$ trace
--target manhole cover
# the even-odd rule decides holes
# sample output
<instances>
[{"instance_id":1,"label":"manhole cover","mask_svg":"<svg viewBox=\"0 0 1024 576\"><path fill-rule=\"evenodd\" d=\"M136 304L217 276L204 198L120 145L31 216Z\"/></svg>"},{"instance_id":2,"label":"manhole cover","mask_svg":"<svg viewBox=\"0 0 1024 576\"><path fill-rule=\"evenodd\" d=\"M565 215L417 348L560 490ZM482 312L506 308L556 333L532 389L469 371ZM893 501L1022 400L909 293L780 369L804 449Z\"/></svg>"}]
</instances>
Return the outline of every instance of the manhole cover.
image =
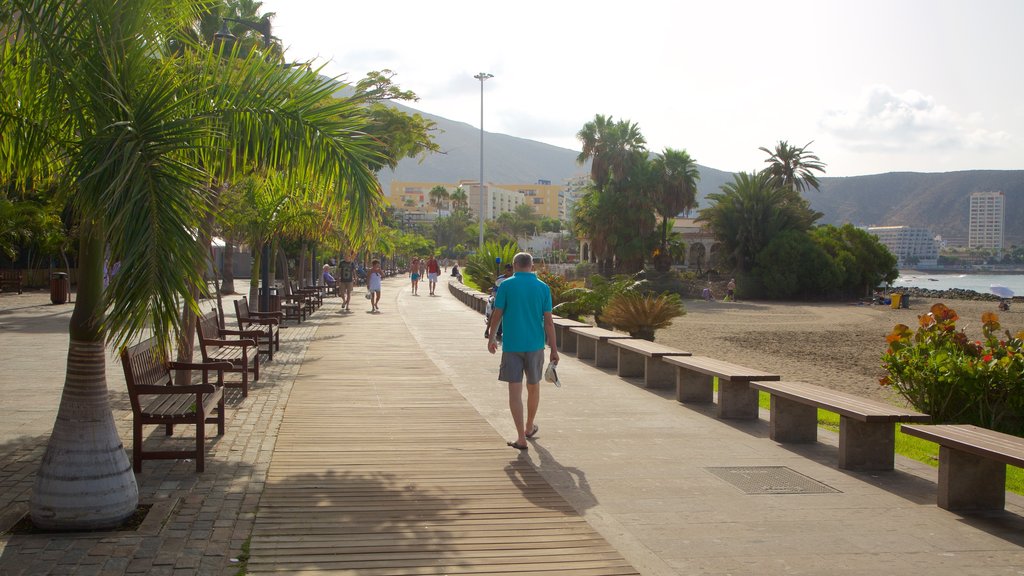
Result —
<instances>
[{"instance_id":1,"label":"manhole cover","mask_svg":"<svg viewBox=\"0 0 1024 576\"><path fill-rule=\"evenodd\" d=\"M747 494L807 494L840 493L840 491L784 466L750 466L746 467L710 467L706 469L713 474L735 486Z\"/></svg>"}]
</instances>

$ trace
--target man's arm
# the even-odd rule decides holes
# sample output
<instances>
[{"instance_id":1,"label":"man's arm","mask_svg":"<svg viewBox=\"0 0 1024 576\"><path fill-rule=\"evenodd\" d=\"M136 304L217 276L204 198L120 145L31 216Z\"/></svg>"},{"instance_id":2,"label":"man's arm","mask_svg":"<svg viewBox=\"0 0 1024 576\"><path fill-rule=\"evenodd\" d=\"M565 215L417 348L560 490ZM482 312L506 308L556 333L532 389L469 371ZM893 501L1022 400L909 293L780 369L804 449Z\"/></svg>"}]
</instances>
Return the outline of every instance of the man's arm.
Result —
<instances>
[{"instance_id":1,"label":"man's arm","mask_svg":"<svg viewBox=\"0 0 1024 576\"><path fill-rule=\"evenodd\" d=\"M497 343L496 339L497 329L500 324L504 309L493 307L488 330L489 337L488 342L488 351L493 354L497 351Z\"/></svg>"},{"instance_id":2,"label":"man's arm","mask_svg":"<svg viewBox=\"0 0 1024 576\"><path fill-rule=\"evenodd\" d=\"M550 348L550 362L557 363L559 359L553 322L553 317L551 312L544 312L544 329L547 342Z\"/></svg>"}]
</instances>

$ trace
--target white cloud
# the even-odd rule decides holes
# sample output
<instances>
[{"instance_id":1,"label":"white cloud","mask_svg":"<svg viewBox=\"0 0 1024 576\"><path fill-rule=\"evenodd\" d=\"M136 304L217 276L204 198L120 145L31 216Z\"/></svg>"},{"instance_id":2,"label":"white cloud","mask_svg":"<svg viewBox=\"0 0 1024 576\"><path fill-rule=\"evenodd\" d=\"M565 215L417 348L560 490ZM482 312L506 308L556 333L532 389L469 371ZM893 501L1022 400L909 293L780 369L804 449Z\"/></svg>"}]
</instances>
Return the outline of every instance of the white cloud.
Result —
<instances>
[{"instance_id":1,"label":"white cloud","mask_svg":"<svg viewBox=\"0 0 1024 576\"><path fill-rule=\"evenodd\" d=\"M846 110L828 110L820 121L821 128L834 136L847 147L856 150L977 150L1006 147L1012 139L1005 131L993 131L984 127L984 117L979 113L962 115L939 103L931 96L910 89L899 94L888 86L876 85L865 89L856 103Z\"/></svg>"}]
</instances>

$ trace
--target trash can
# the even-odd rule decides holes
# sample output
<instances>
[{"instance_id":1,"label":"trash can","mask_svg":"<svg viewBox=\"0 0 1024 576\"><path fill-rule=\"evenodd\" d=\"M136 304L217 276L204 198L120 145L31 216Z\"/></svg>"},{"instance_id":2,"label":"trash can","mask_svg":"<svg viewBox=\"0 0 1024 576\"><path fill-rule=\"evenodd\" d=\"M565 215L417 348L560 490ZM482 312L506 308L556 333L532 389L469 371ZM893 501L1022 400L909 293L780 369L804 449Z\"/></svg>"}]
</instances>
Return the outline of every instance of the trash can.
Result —
<instances>
[{"instance_id":1,"label":"trash can","mask_svg":"<svg viewBox=\"0 0 1024 576\"><path fill-rule=\"evenodd\" d=\"M901 308L908 309L909 309L910 305L910 295L908 294L903 294L901 297L900 305L901 303Z\"/></svg>"},{"instance_id":2,"label":"trash can","mask_svg":"<svg viewBox=\"0 0 1024 576\"><path fill-rule=\"evenodd\" d=\"M69 293L69 279L67 273L58 272L52 274L50 286L50 296L52 304L63 304L68 301Z\"/></svg>"},{"instance_id":3,"label":"trash can","mask_svg":"<svg viewBox=\"0 0 1024 576\"><path fill-rule=\"evenodd\" d=\"M902 294L898 293L894 293L890 295L891 299L891 309L899 309L901 306L901 302Z\"/></svg>"},{"instance_id":4,"label":"trash can","mask_svg":"<svg viewBox=\"0 0 1024 576\"><path fill-rule=\"evenodd\" d=\"M269 287L269 310L264 310L260 309L261 312L281 312L281 302L277 287ZM259 308L261 305L263 300L264 288L259 288L259 302L256 307Z\"/></svg>"}]
</instances>

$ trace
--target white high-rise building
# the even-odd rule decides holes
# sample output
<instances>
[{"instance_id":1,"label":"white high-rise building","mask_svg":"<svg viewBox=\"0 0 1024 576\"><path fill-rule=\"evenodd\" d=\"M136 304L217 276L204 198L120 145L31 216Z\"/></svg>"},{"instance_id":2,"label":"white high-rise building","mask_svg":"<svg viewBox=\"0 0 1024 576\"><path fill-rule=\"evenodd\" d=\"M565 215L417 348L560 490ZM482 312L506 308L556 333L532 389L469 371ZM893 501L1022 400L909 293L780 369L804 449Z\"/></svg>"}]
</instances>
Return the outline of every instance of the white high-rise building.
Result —
<instances>
[{"instance_id":1,"label":"white high-rise building","mask_svg":"<svg viewBox=\"0 0 1024 576\"><path fill-rule=\"evenodd\" d=\"M868 227L867 232L876 236L898 260L897 266L936 266L938 257L938 244L930 230L905 226L881 226L879 227Z\"/></svg>"},{"instance_id":2,"label":"white high-rise building","mask_svg":"<svg viewBox=\"0 0 1024 576\"><path fill-rule=\"evenodd\" d=\"M1005 195L1002 191L973 192L970 197L969 230L968 244L969 248L981 248L994 249L1001 252L1003 248L1004 238Z\"/></svg>"}]
</instances>

